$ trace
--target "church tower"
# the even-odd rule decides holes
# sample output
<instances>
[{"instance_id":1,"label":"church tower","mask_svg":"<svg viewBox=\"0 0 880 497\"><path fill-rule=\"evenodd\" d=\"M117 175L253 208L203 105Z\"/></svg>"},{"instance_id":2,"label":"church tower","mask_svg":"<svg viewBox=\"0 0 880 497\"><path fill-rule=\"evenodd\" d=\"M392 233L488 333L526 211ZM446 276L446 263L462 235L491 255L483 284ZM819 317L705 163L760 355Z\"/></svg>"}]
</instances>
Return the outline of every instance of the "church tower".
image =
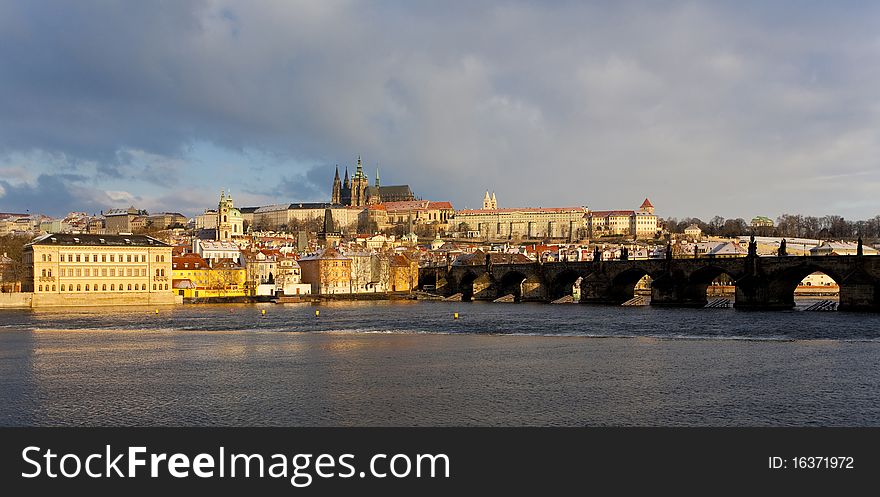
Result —
<instances>
[{"instance_id":1,"label":"church tower","mask_svg":"<svg viewBox=\"0 0 880 497\"><path fill-rule=\"evenodd\" d=\"M375 187L368 187L366 190L366 201L368 205L374 205L378 204L382 202L379 172L378 163L376 169Z\"/></svg>"},{"instance_id":2,"label":"church tower","mask_svg":"<svg viewBox=\"0 0 880 497\"><path fill-rule=\"evenodd\" d=\"M487 190L484 197L482 207L483 210L487 210L491 209L491 201L489 193L489 191Z\"/></svg>"},{"instance_id":3,"label":"church tower","mask_svg":"<svg viewBox=\"0 0 880 497\"><path fill-rule=\"evenodd\" d=\"M231 238L232 225L229 221L230 208L232 203L231 196L227 197L224 190L221 190L221 193L217 213L217 225L215 239L221 241L229 241Z\"/></svg>"},{"instance_id":4,"label":"church tower","mask_svg":"<svg viewBox=\"0 0 880 497\"><path fill-rule=\"evenodd\" d=\"M334 205L339 205L341 202L341 184L338 172L338 165L337 165L332 187L331 204Z\"/></svg>"},{"instance_id":5,"label":"church tower","mask_svg":"<svg viewBox=\"0 0 880 497\"><path fill-rule=\"evenodd\" d=\"M495 194L495 192L492 192L491 201L491 209L497 209L497 202Z\"/></svg>"},{"instance_id":6,"label":"church tower","mask_svg":"<svg viewBox=\"0 0 880 497\"><path fill-rule=\"evenodd\" d=\"M351 206L361 207L367 205L366 190L369 185L369 181L363 170L363 165L360 157L358 155L356 173L352 176L351 185Z\"/></svg>"}]
</instances>

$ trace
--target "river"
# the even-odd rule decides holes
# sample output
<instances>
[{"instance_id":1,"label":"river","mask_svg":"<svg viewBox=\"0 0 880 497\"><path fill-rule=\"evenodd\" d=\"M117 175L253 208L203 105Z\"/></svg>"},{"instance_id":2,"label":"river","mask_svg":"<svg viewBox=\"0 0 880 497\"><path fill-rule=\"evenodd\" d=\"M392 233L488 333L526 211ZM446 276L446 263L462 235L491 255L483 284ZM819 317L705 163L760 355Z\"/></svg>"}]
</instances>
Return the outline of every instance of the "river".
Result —
<instances>
[{"instance_id":1,"label":"river","mask_svg":"<svg viewBox=\"0 0 880 497\"><path fill-rule=\"evenodd\" d=\"M880 422L880 315L801 311L763 312L570 305L465 303L397 301L270 305L194 305L165 308L87 308L0 311L0 426L530 426L877 426Z\"/></svg>"}]
</instances>

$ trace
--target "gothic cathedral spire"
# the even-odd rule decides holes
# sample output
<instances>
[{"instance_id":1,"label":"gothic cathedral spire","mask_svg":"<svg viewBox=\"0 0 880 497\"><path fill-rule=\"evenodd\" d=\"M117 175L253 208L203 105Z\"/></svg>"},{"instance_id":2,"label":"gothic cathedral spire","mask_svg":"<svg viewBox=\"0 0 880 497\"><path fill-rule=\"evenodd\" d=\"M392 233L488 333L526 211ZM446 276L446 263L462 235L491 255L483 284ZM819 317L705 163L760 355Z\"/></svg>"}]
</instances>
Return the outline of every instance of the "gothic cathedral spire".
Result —
<instances>
[{"instance_id":1,"label":"gothic cathedral spire","mask_svg":"<svg viewBox=\"0 0 880 497\"><path fill-rule=\"evenodd\" d=\"M341 185L340 178L338 172L338 164L337 164L334 178L332 188L331 200L331 204L335 205L339 205L341 202Z\"/></svg>"}]
</instances>

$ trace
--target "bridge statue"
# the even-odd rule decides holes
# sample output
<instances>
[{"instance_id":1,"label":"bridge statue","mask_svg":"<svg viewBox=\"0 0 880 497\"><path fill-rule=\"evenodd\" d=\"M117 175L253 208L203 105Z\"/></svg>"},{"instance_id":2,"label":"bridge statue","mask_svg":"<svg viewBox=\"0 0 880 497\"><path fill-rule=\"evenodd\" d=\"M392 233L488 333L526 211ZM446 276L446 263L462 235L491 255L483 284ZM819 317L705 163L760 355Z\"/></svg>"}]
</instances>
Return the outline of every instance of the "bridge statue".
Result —
<instances>
[{"instance_id":1,"label":"bridge statue","mask_svg":"<svg viewBox=\"0 0 880 497\"><path fill-rule=\"evenodd\" d=\"M777 252L777 255L781 257L787 256L787 253L786 240L783 238L780 243L780 245Z\"/></svg>"}]
</instances>

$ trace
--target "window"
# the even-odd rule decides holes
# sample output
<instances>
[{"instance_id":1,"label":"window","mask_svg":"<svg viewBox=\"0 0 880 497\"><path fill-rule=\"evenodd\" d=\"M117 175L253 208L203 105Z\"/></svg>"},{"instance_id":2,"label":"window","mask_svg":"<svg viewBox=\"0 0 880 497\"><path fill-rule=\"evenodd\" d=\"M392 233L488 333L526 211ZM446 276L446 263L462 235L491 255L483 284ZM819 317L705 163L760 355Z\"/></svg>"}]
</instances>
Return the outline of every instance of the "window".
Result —
<instances>
[{"instance_id":1,"label":"window","mask_svg":"<svg viewBox=\"0 0 880 497\"><path fill-rule=\"evenodd\" d=\"M168 290L169 288L168 284L165 284L164 287L165 290Z\"/></svg>"},{"instance_id":2,"label":"window","mask_svg":"<svg viewBox=\"0 0 880 497\"><path fill-rule=\"evenodd\" d=\"M47 260L46 254L43 254L42 257L42 261L44 262L48 261Z\"/></svg>"},{"instance_id":3,"label":"window","mask_svg":"<svg viewBox=\"0 0 880 497\"><path fill-rule=\"evenodd\" d=\"M165 276L165 272L164 269L159 270L161 271L161 276L165 277L163 276Z\"/></svg>"},{"instance_id":4,"label":"window","mask_svg":"<svg viewBox=\"0 0 880 497\"><path fill-rule=\"evenodd\" d=\"M165 258L164 255L162 255L160 256L161 262L165 262Z\"/></svg>"},{"instance_id":5,"label":"window","mask_svg":"<svg viewBox=\"0 0 880 497\"><path fill-rule=\"evenodd\" d=\"M91 285L87 284L85 286L85 291L88 292L90 288L90 286Z\"/></svg>"},{"instance_id":6,"label":"window","mask_svg":"<svg viewBox=\"0 0 880 497\"><path fill-rule=\"evenodd\" d=\"M159 255L156 255L156 262L159 262Z\"/></svg>"},{"instance_id":7,"label":"window","mask_svg":"<svg viewBox=\"0 0 880 497\"><path fill-rule=\"evenodd\" d=\"M51 279L52 275L52 270L50 269L48 271L47 269L47 274Z\"/></svg>"},{"instance_id":8,"label":"window","mask_svg":"<svg viewBox=\"0 0 880 497\"><path fill-rule=\"evenodd\" d=\"M128 284L128 290L131 291L132 289L132 285L130 284Z\"/></svg>"},{"instance_id":9,"label":"window","mask_svg":"<svg viewBox=\"0 0 880 497\"><path fill-rule=\"evenodd\" d=\"M38 291L41 292L42 292L42 287L43 289L42 285L39 285L38 287Z\"/></svg>"},{"instance_id":10,"label":"window","mask_svg":"<svg viewBox=\"0 0 880 497\"><path fill-rule=\"evenodd\" d=\"M52 290L53 292L56 291L56 286L54 285L52 285Z\"/></svg>"},{"instance_id":11,"label":"window","mask_svg":"<svg viewBox=\"0 0 880 497\"><path fill-rule=\"evenodd\" d=\"M116 274L116 269L114 268L110 268L109 272L109 276L114 277Z\"/></svg>"},{"instance_id":12,"label":"window","mask_svg":"<svg viewBox=\"0 0 880 497\"><path fill-rule=\"evenodd\" d=\"M81 291L81 285L77 284L76 289L77 291Z\"/></svg>"},{"instance_id":13,"label":"window","mask_svg":"<svg viewBox=\"0 0 880 497\"><path fill-rule=\"evenodd\" d=\"M133 276L132 275L132 269L130 268L129 267L126 271L126 275L129 277Z\"/></svg>"},{"instance_id":14,"label":"window","mask_svg":"<svg viewBox=\"0 0 880 497\"><path fill-rule=\"evenodd\" d=\"M81 258L80 254L76 254L76 262L80 262L80 256Z\"/></svg>"},{"instance_id":15,"label":"window","mask_svg":"<svg viewBox=\"0 0 880 497\"><path fill-rule=\"evenodd\" d=\"M127 256L127 262L132 262L132 259L130 254L128 255Z\"/></svg>"},{"instance_id":16,"label":"window","mask_svg":"<svg viewBox=\"0 0 880 497\"><path fill-rule=\"evenodd\" d=\"M90 276L90 270L89 268L85 268L84 271L84 276Z\"/></svg>"},{"instance_id":17,"label":"window","mask_svg":"<svg viewBox=\"0 0 880 497\"><path fill-rule=\"evenodd\" d=\"M79 277L83 274L81 274L81 269L79 268L77 268L76 271L76 276Z\"/></svg>"},{"instance_id":18,"label":"window","mask_svg":"<svg viewBox=\"0 0 880 497\"><path fill-rule=\"evenodd\" d=\"M101 258L101 262L107 262L107 256L106 254L102 254Z\"/></svg>"},{"instance_id":19,"label":"window","mask_svg":"<svg viewBox=\"0 0 880 497\"><path fill-rule=\"evenodd\" d=\"M97 254L93 254L93 262L98 262L98 256Z\"/></svg>"},{"instance_id":20,"label":"window","mask_svg":"<svg viewBox=\"0 0 880 497\"><path fill-rule=\"evenodd\" d=\"M107 290L107 286L108 285L104 284L102 286L102 291L106 291Z\"/></svg>"},{"instance_id":21,"label":"window","mask_svg":"<svg viewBox=\"0 0 880 497\"><path fill-rule=\"evenodd\" d=\"M48 261L51 262L52 260L52 256L53 255L49 254L47 256Z\"/></svg>"},{"instance_id":22,"label":"window","mask_svg":"<svg viewBox=\"0 0 880 497\"><path fill-rule=\"evenodd\" d=\"M153 291L156 291L157 290L157 286L154 282L153 287Z\"/></svg>"},{"instance_id":23,"label":"window","mask_svg":"<svg viewBox=\"0 0 880 497\"><path fill-rule=\"evenodd\" d=\"M110 287L110 291L114 291L115 289L115 284L111 284Z\"/></svg>"},{"instance_id":24,"label":"window","mask_svg":"<svg viewBox=\"0 0 880 497\"><path fill-rule=\"evenodd\" d=\"M108 269L105 268L101 269L101 275L102 277L106 277L107 275L107 270Z\"/></svg>"},{"instance_id":25,"label":"window","mask_svg":"<svg viewBox=\"0 0 880 497\"><path fill-rule=\"evenodd\" d=\"M110 254L109 257L110 262L115 262L115 256L114 254Z\"/></svg>"},{"instance_id":26,"label":"window","mask_svg":"<svg viewBox=\"0 0 880 497\"><path fill-rule=\"evenodd\" d=\"M41 272L41 276L44 277L46 277L46 269L43 269Z\"/></svg>"}]
</instances>

